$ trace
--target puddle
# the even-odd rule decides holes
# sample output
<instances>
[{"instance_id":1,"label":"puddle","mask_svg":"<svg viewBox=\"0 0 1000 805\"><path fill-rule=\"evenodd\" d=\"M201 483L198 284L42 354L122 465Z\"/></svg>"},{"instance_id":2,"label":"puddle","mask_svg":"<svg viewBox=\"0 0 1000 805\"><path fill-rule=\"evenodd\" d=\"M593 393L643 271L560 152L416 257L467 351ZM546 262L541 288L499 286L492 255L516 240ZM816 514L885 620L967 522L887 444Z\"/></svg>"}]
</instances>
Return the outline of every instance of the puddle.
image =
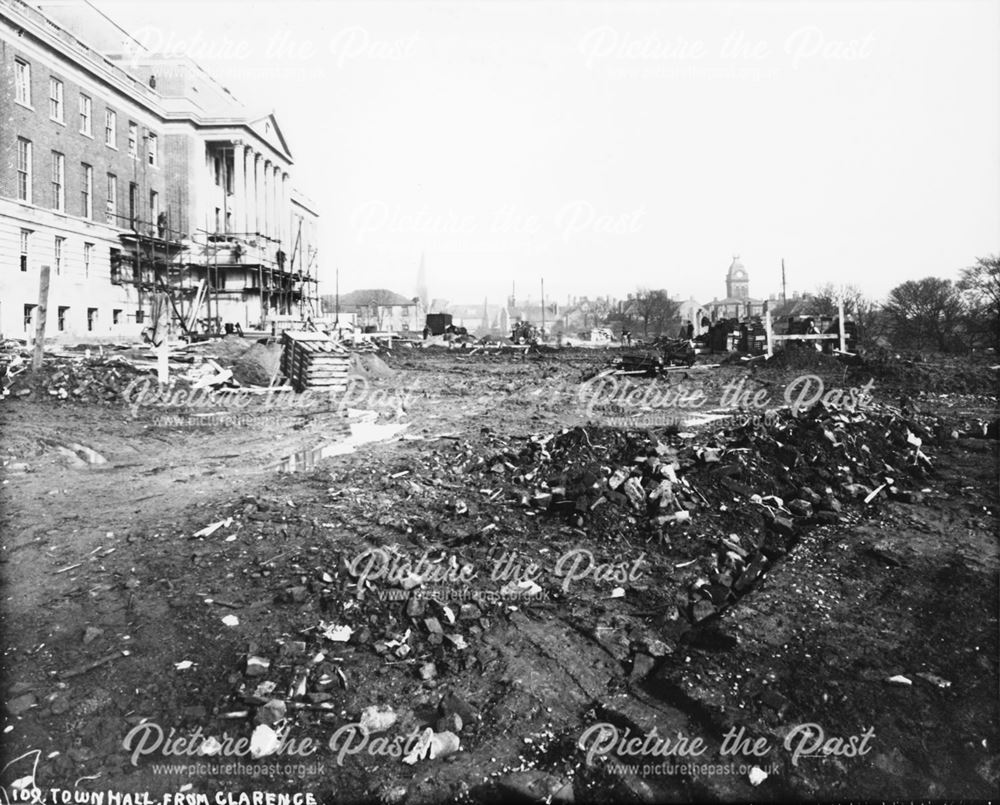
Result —
<instances>
[{"instance_id":1,"label":"puddle","mask_svg":"<svg viewBox=\"0 0 1000 805\"><path fill-rule=\"evenodd\" d=\"M107 459L102 455L91 448L75 443L70 443L66 445L56 445L58 452L69 459L71 466L82 469L86 468L105 467L108 465Z\"/></svg>"},{"instance_id":2,"label":"puddle","mask_svg":"<svg viewBox=\"0 0 1000 805\"><path fill-rule=\"evenodd\" d=\"M400 424L378 424L367 422L350 424L351 435L341 441L299 451L286 457L275 464L270 465L268 469L283 472L307 471L313 469L319 461L330 457L352 453L360 445L389 440L396 436L409 426L408 423Z\"/></svg>"}]
</instances>

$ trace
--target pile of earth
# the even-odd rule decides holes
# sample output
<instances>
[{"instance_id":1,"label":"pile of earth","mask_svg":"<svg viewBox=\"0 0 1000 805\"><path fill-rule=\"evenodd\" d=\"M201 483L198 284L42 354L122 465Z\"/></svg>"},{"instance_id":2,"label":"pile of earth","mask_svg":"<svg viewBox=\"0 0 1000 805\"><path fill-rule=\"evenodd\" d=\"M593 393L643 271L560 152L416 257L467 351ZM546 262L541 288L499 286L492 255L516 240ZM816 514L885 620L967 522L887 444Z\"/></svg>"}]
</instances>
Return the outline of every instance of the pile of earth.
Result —
<instances>
[{"instance_id":1,"label":"pile of earth","mask_svg":"<svg viewBox=\"0 0 1000 805\"><path fill-rule=\"evenodd\" d=\"M388 366L383 359L373 352L356 352L352 351L350 357L350 370L352 374L368 378L385 378L392 377L395 373L393 369Z\"/></svg>"},{"instance_id":2,"label":"pile of earth","mask_svg":"<svg viewBox=\"0 0 1000 805\"><path fill-rule=\"evenodd\" d=\"M277 379L281 361L282 347L279 343L266 344L254 342L230 361L225 362L220 360L220 365L227 365L231 368L234 378L242 384L267 386Z\"/></svg>"}]
</instances>

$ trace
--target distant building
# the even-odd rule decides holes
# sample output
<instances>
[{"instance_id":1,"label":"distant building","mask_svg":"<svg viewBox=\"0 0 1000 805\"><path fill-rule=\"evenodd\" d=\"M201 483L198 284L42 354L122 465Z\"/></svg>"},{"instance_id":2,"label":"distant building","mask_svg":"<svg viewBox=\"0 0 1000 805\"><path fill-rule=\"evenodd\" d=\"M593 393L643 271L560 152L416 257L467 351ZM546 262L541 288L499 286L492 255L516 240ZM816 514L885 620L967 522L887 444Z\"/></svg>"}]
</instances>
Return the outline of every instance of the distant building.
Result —
<instances>
[{"instance_id":1,"label":"distant building","mask_svg":"<svg viewBox=\"0 0 1000 805\"><path fill-rule=\"evenodd\" d=\"M743 319L763 315L766 304L766 300L751 297L749 291L749 278L747 270L741 262L738 255L734 255L733 259L726 276L726 297L722 299L716 298L702 306L712 322L732 318Z\"/></svg>"},{"instance_id":2,"label":"distant building","mask_svg":"<svg viewBox=\"0 0 1000 805\"><path fill-rule=\"evenodd\" d=\"M422 308L418 298L409 298L387 289L363 289L340 295L339 306L341 313L351 314L357 325L362 328L373 327L380 332L421 332L424 325L420 313ZM321 298L324 318L328 318L334 311L337 304L335 297L326 295Z\"/></svg>"},{"instance_id":3,"label":"distant building","mask_svg":"<svg viewBox=\"0 0 1000 805\"><path fill-rule=\"evenodd\" d=\"M685 300L679 301L677 316L685 327L688 322L694 325L694 335L700 335L705 328L702 327L703 320L710 317L709 313L704 306L692 297Z\"/></svg>"}]
</instances>

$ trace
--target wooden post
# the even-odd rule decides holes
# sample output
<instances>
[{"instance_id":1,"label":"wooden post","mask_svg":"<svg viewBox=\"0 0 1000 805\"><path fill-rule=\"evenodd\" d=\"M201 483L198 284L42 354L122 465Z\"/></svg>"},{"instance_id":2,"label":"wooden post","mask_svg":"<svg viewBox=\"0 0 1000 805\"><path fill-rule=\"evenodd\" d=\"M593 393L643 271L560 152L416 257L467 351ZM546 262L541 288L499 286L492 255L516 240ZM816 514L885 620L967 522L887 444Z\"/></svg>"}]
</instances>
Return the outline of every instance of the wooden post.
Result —
<instances>
[{"instance_id":1,"label":"wooden post","mask_svg":"<svg viewBox=\"0 0 1000 805\"><path fill-rule=\"evenodd\" d=\"M165 338L157 347L157 367L158 383L166 385L169 381L169 365L168 361L169 351L168 341Z\"/></svg>"},{"instance_id":2,"label":"wooden post","mask_svg":"<svg viewBox=\"0 0 1000 805\"><path fill-rule=\"evenodd\" d=\"M766 345L768 359L773 356L772 337L772 322L770 309L768 308L765 312Z\"/></svg>"},{"instance_id":3,"label":"wooden post","mask_svg":"<svg viewBox=\"0 0 1000 805\"><path fill-rule=\"evenodd\" d=\"M844 305L843 298L841 295L838 301L839 329L839 349L842 353L846 351L846 339L844 313Z\"/></svg>"},{"instance_id":4,"label":"wooden post","mask_svg":"<svg viewBox=\"0 0 1000 805\"><path fill-rule=\"evenodd\" d=\"M42 265L40 271L39 297L32 368L35 372L42 368L44 349L44 338L47 314L47 302L50 280L50 265Z\"/></svg>"}]
</instances>

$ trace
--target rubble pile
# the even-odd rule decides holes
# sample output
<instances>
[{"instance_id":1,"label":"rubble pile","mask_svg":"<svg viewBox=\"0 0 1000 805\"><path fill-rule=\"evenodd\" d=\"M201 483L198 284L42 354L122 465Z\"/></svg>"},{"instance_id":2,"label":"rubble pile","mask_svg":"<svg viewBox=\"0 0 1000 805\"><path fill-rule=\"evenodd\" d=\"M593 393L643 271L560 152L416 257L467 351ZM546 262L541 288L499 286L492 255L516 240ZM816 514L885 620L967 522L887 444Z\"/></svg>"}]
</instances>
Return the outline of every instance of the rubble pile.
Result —
<instances>
[{"instance_id":1,"label":"rubble pile","mask_svg":"<svg viewBox=\"0 0 1000 805\"><path fill-rule=\"evenodd\" d=\"M148 374L151 370L139 367L127 359L117 355L74 358L52 357L46 359L40 372L32 373L30 366L30 357L14 354L5 367L3 379L3 396L45 398L94 403L106 403L121 399L121 392L138 376Z\"/></svg>"},{"instance_id":2,"label":"rubble pile","mask_svg":"<svg viewBox=\"0 0 1000 805\"><path fill-rule=\"evenodd\" d=\"M882 406L854 412L818 404L797 416L786 410L771 424L755 416L695 444L692 433L656 436L605 429L575 429L533 439L522 450L504 449L485 461L484 472L507 479L507 501L566 520L570 526L609 539L657 541L682 557L714 558L709 567L697 560L687 599L680 607L693 622L704 619L748 590L768 566L793 546L804 528L841 522L851 507L876 505L886 497L911 504L922 500L921 481L934 467L922 445L951 435L951 429L938 421L920 422L900 410Z\"/></svg>"},{"instance_id":3,"label":"rubble pile","mask_svg":"<svg viewBox=\"0 0 1000 805\"><path fill-rule=\"evenodd\" d=\"M143 377L157 383L156 354L148 347L118 347L48 352L44 357L41 371L35 372L31 370L32 355L25 347L7 343L0 353L0 397L102 404L121 402L130 384ZM201 345L185 346L169 353L169 385L193 389L238 388L242 386L263 386L279 381L281 376L277 369L280 349L257 344L233 350L222 349L227 338L213 344L215 354L209 355Z\"/></svg>"}]
</instances>

